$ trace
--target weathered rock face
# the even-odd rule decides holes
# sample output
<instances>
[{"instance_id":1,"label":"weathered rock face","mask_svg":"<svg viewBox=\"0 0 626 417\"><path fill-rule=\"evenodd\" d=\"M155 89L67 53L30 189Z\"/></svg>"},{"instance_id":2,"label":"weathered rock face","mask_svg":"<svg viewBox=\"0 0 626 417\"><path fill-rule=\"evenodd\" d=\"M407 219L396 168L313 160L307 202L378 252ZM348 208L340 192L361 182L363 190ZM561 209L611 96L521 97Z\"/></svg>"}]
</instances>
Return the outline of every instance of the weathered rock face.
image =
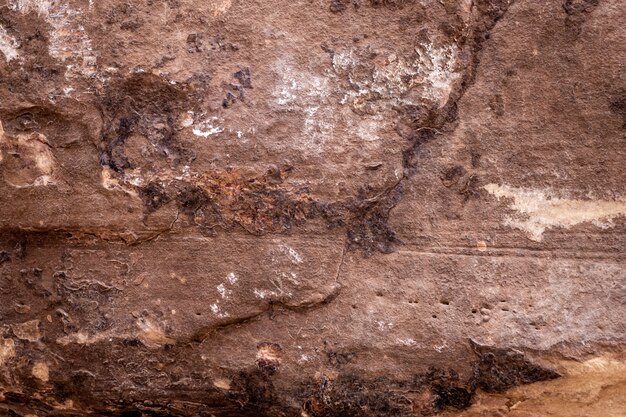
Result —
<instances>
[{"instance_id":1,"label":"weathered rock face","mask_svg":"<svg viewBox=\"0 0 626 417\"><path fill-rule=\"evenodd\" d=\"M9 0L0 7L0 414L12 416L339 416L615 416L626 413L626 256L626 8L621 0L274 0L148 0L128 3L115 0Z\"/></svg>"}]
</instances>

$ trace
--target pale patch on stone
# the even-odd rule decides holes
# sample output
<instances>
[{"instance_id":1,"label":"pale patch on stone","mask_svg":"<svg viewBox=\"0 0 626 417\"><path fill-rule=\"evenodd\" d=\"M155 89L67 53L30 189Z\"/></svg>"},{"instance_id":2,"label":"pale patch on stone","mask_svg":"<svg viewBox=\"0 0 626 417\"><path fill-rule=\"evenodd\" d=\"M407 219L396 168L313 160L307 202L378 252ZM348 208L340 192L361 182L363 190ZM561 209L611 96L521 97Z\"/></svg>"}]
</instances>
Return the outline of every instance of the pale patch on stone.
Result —
<instances>
[{"instance_id":1,"label":"pale patch on stone","mask_svg":"<svg viewBox=\"0 0 626 417\"><path fill-rule=\"evenodd\" d=\"M126 170L124 173L125 178L125 182L129 183L134 186L136 187L140 187L144 185L145 181L145 179L143 173L142 175L141 168L137 168L130 170Z\"/></svg>"},{"instance_id":2,"label":"pale patch on stone","mask_svg":"<svg viewBox=\"0 0 626 417\"><path fill-rule=\"evenodd\" d=\"M248 142L249 141L249 137L254 136L256 133L256 129L255 127L252 127L245 129L245 131L239 130L234 130L230 128L229 127L229 132L234 133L239 141L244 144Z\"/></svg>"},{"instance_id":3,"label":"pale patch on stone","mask_svg":"<svg viewBox=\"0 0 626 417\"><path fill-rule=\"evenodd\" d=\"M298 360L296 361L300 364L303 364L312 361L314 358L312 356L305 354L301 354Z\"/></svg>"},{"instance_id":4,"label":"pale patch on stone","mask_svg":"<svg viewBox=\"0 0 626 417\"><path fill-rule=\"evenodd\" d=\"M414 54L410 56L397 56L394 52L377 51L380 56L387 56L382 63L374 63L369 61L370 50L360 51L353 49L336 52L333 56L332 65L336 74L347 77L352 89L345 93L341 103L350 105L359 112L366 111L368 107L376 110L391 109L398 104L413 105L423 105L424 98L433 103L434 107L441 108L446 104L455 84L459 80L461 75L457 68L458 48L455 44L437 47L432 44L420 44L415 47ZM370 71L363 71L364 67Z\"/></svg>"},{"instance_id":5,"label":"pale patch on stone","mask_svg":"<svg viewBox=\"0 0 626 417\"><path fill-rule=\"evenodd\" d=\"M25 340L27 341L34 342L38 341L41 337L41 333L39 328L40 320L37 319L17 324L12 324L11 327L14 335L21 340Z\"/></svg>"},{"instance_id":6,"label":"pale patch on stone","mask_svg":"<svg viewBox=\"0 0 626 417\"><path fill-rule=\"evenodd\" d=\"M254 294L257 299L261 299L262 300L268 298L274 297L277 295L276 292L267 290L258 289L254 289Z\"/></svg>"},{"instance_id":7,"label":"pale patch on stone","mask_svg":"<svg viewBox=\"0 0 626 417\"><path fill-rule=\"evenodd\" d=\"M27 314L31 309L31 307L29 305L20 303L16 303L14 307L14 310L19 313L22 314Z\"/></svg>"},{"instance_id":8,"label":"pale patch on stone","mask_svg":"<svg viewBox=\"0 0 626 417\"><path fill-rule=\"evenodd\" d=\"M120 187L119 181L112 176L112 171L109 167L102 166L101 173L101 183L103 187L109 190L113 190Z\"/></svg>"},{"instance_id":9,"label":"pale patch on stone","mask_svg":"<svg viewBox=\"0 0 626 417\"><path fill-rule=\"evenodd\" d=\"M337 71L341 71L348 70L354 66L358 63L358 59L356 58L353 50L348 50L346 51L339 51L333 54L332 61L333 68Z\"/></svg>"},{"instance_id":10,"label":"pale patch on stone","mask_svg":"<svg viewBox=\"0 0 626 417\"><path fill-rule=\"evenodd\" d=\"M132 189L125 186L125 184L121 184L115 176L115 172L108 167L102 165L101 172L101 183L104 188L111 191L120 191L129 194L133 196L138 196L138 194ZM134 176L132 172L127 175L125 175L124 180L125 183L129 183L138 186L143 184L143 178L138 174Z\"/></svg>"},{"instance_id":11,"label":"pale patch on stone","mask_svg":"<svg viewBox=\"0 0 626 417\"><path fill-rule=\"evenodd\" d=\"M424 89L424 97L428 98L436 102L439 107L443 107L446 103L453 88L454 82L460 78L460 74L454 70L458 53L456 45L447 46L439 48L429 45L420 45L416 49L420 57L420 73L424 75L430 86Z\"/></svg>"},{"instance_id":12,"label":"pale patch on stone","mask_svg":"<svg viewBox=\"0 0 626 417\"><path fill-rule=\"evenodd\" d=\"M294 135L286 145L296 149L308 156L316 156L326 151L342 149L343 143L336 143L338 138L355 137L360 139L369 147L380 147L380 129L387 124L381 114L358 114L346 107L342 110L338 105L344 104L338 102L335 97L346 93L340 84L340 71L349 68L357 62L351 50L344 54L338 53L333 56L334 69L329 69L322 73L318 73L297 69L291 62L284 58L278 59L274 64L274 70L279 79L272 93L275 110L299 114L302 119L302 127L299 135ZM376 92L363 90L364 94L379 94Z\"/></svg>"},{"instance_id":13,"label":"pale patch on stone","mask_svg":"<svg viewBox=\"0 0 626 417\"><path fill-rule=\"evenodd\" d=\"M14 11L18 11L23 13L27 13L33 11L40 15L47 15L53 3L53 0L11 0L9 3L9 8Z\"/></svg>"},{"instance_id":14,"label":"pale patch on stone","mask_svg":"<svg viewBox=\"0 0 626 417\"><path fill-rule=\"evenodd\" d=\"M215 17L220 16L228 12L232 5L232 0L215 0L210 3L210 7Z\"/></svg>"},{"instance_id":15,"label":"pale patch on stone","mask_svg":"<svg viewBox=\"0 0 626 417\"><path fill-rule=\"evenodd\" d=\"M139 330L138 335L139 340L148 347L160 347L167 344L175 344L175 340L167 336L159 324L148 318L141 318L136 321L136 325Z\"/></svg>"},{"instance_id":16,"label":"pale patch on stone","mask_svg":"<svg viewBox=\"0 0 626 417\"><path fill-rule=\"evenodd\" d=\"M257 347L257 352L256 357L257 363L261 363L270 364L277 366L281 364L282 358L282 349L278 345L271 343L260 343Z\"/></svg>"},{"instance_id":17,"label":"pale patch on stone","mask_svg":"<svg viewBox=\"0 0 626 417\"><path fill-rule=\"evenodd\" d=\"M365 119L358 123L355 131L356 135L361 139L368 142L380 140L379 134L379 127L381 124L381 120L371 119Z\"/></svg>"},{"instance_id":18,"label":"pale patch on stone","mask_svg":"<svg viewBox=\"0 0 626 417\"><path fill-rule=\"evenodd\" d=\"M16 353L15 347L15 343L13 339L7 338L2 340L0 344L0 366L4 366L8 361L15 357Z\"/></svg>"},{"instance_id":19,"label":"pale patch on stone","mask_svg":"<svg viewBox=\"0 0 626 417\"><path fill-rule=\"evenodd\" d=\"M504 220L505 225L524 231L532 241L542 241L544 231L549 228L558 227L568 228L583 223L589 222L598 227L607 228L612 226L611 221L615 218L626 215L626 197L622 196L613 200L591 200L572 199L565 197L560 197L552 190L517 188L506 185L500 185L491 183L483 187L498 199L505 198L514 199L510 207L522 215L515 218L507 216Z\"/></svg>"},{"instance_id":20,"label":"pale patch on stone","mask_svg":"<svg viewBox=\"0 0 626 417\"><path fill-rule=\"evenodd\" d=\"M573 366L570 366L569 371L570 375L584 375L590 372L598 373L609 372L613 372L617 374L622 374L626 379L626 361L608 356L599 356L587 360L581 363L578 363Z\"/></svg>"},{"instance_id":21,"label":"pale patch on stone","mask_svg":"<svg viewBox=\"0 0 626 417\"><path fill-rule=\"evenodd\" d=\"M363 141L363 145L367 146L375 143L381 140L380 132L381 128L386 127L388 124L382 114L378 113L374 115L364 115L361 117L355 117L354 112L350 109L346 109L347 113L344 113L344 118L346 121L346 126L349 133L354 134Z\"/></svg>"},{"instance_id":22,"label":"pale patch on stone","mask_svg":"<svg viewBox=\"0 0 626 417\"><path fill-rule=\"evenodd\" d=\"M67 63L65 76L69 78L75 76L90 76L95 74L97 58L90 39L85 29L79 22L82 12L72 8L65 2L55 2L47 0L11 0L8 6L11 10L25 14L31 12L35 12L47 22L52 28L49 38L48 50L51 57Z\"/></svg>"},{"instance_id":23,"label":"pale patch on stone","mask_svg":"<svg viewBox=\"0 0 626 417\"><path fill-rule=\"evenodd\" d=\"M272 94L278 109L289 111L300 111L303 116L303 128L300 136L294 138L295 147L311 154L317 154L323 151L324 145L332 136L336 121L333 109L329 98L331 89L329 77L295 69L286 59L278 59L274 65L274 70L280 79Z\"/></svg>"},{"instance_id":24,"label":"pale patch on stone","mask_svg":"<svg viewBox=\"0 0 626 417\"><path fill-rule=\"evenodd\" d=\"M223 285L225 284L220 284L217 286L217 290L221 297L221 298L225 299L229 298L229 297L232 292L231 290L225 289L227 288Z\"/></svg>"},{"instance_id":25,"label":"pale patch on stone","mask_svg":"<svg viewBox=\"0 0 626 417\"><path fill-rule=\"evenodd\" d=\"M210 136L218 134L223 132L225 128L215 125L220 120L216 117L212 117L212 118L205 120L201 122L192 129L192 132L197 136L206 138Z\"/></svg>"},{"instance_id":26,"label":"pale patch on stone","mask_svg":"<svg viewBox=\"0 0 626 417\"><path fill-rule=\"evenodd\" d=\"M176 279L182 284L186 284L187 282L187 278L184 276L177 274L174 272L170 273L170 275L171 279Z\"/></svg>"},{"instance_id":27,"label":"pale patch on stone","mask_svg":"<svg viewBox=\"0 0 626 417\"><path fill-rule=\"evenodd\" d=\"M179 125L183 128L187 128L192 126L194 122L193 115L194 117L194 112L192 111L188 111L183 113L179 116Z\"/></svg>"},{"instance_id":28,"label":"pale patch on stone","mask_svg":"<svg viewBox=\"0 0 626 417\"><path fill-rule=\"evenodd\" d=\"M74 343L76 344L89 345L100 342L104 340L110 340L114 337L118 338L121 337L127 337L127 335L116 333L109 331L105 332L101 332L93 335L90 335L81 331L76 332L56 339L56 343L65 346Z\"/></svg>"},{"instance_id":29,"label":"pale patch on stone","mask_svg":"<svg viewBox=\"0 0 626 417\"><path fill-rule=\"evenodd\" d=\"M297 273L293 272L281 272L280 276L283 278L284 278L290 282L295 285L300 285L301 282L300 281L298 278L298 277Z\"/></svg>"},{"instance_id":30,"label":"pale patch on stone","mask_svg":"<svg viewBox=\"0 0 626 417\"><path fill-rule=\"evenodd\" d=\"M81 332L78 332L58 338L57 338L56 342L61 345L65 346L71 343L84 344L88 344L93 343L92 339L86 334Z\"/></svg>"},{"instance_id":31,"label":"pale patch on stone","mask_svg":"<svg viewBox=\"0 0 626 417\"><path fill-rule=\"evenodd\" d=\"M17 58L19 54L18 53L17 49L19 45L15 38L8 34L6 30L0 25L0 50L4 55L7 62L9 62Z\"/></svg>"},{"instance_id":32,"label":"pale patch on stone","mask_svg":"<svg viewBox=\"0 0 626 417\"><path fill-rule=\"evenodd\" d=\"M219 318L225 318L230 316L227 312L223 312L220 307L217 303L210 304L211 312Z\"/></svg>"},{"instance_id":33,"label":"pale patch on stone","mask_svg":"<svg viewBox=\"0 0 626 417\"><path fill-rule=\"evenodd\" d=\"M376 320L375 322L379 331L383 332L391 330L394 326L395 325L391 322L387 322L383 320Z\"/></svg>"},{"instance_id":34,"label":"pale patch on stone","mask_svg":"<svg viewBox=\"0 0 626 417\"><path fill-rule=\"evenodd\" d=\"M416 346L417 344L417 343L414 339L410 338L397 338L396 340L398 344L405 346Z\"/></svg>"},{"instance_id":35,"label":"pale patch on stone","mask_svg":"<svg viewBox=\"0 0 626 417\"><path fill-rule=\"evenodd\" d=\"M228 282L232 285L233 285L238 281L238 277L237 276L234 272L230 272L227 277Z\"/></svg>"},{"instance_id":36,"label":"pale patch on stone","mask_svg":"<svg viewBox=\"0 0 626 417\"><path fill-rule=\"evenodd\" d=\"M127 169L120 175L108 167L103 166L101 173L101 183L104 188L111 190L116 190L125 192L133 196L137 197L138 195L134 187L141 187L149 183L157 183L163 187L168 187L175 181L179 181L197 179L201 178L200 174L192 172L189 164L175 169L169 168L162 169L156 168L149 168L145 173L141 168Z\"/></svg>"},{"instance_id":37,"label":"pale patch on stone","mask_svg":"<svg viewBox=\"0 0 626 417\"><path fill-rule=\"evenodd\" d=\"M33 376L43 382L48 382L49 378L49 368L47 364L43 362L37 362L33 367L31 372Z\"/></svg>"},{"instance_id":38,"label":"pale patch on stone","mask_svg":"<svg viewBox=\"0 0 626 417\"><path fill-rule=\"evenodd\" d=\"M38 133L26 134L19 134L15 136L10 136L5 133L0 122L0 163L3 169L3 176L6 182L10 185L17 188L36 186L45 186L54 183L53 178L56 162L49 143L47 139L44 135Z\"/></svg>"},{"instance_id":39,"label":"pale patch on stone","mask_svg":"<svg viewBox=\"0 0 626 417\"><path fill-rule=\"evenodd\" d=\"M299 252L292 248L288 246L283 244L284 245L280 245L281 250L284 252L293 264L301 264L303 261L302 255Z\"/></svg>"},{"instance_id":40,"label":"pale patch on stone","mask_svg":"<svg viewBox=\"0 0 626 417\"><path fill-rule=\"evenodd\" d=\"M434 346L434 350L435 350L440 353L441 352L448 347L447 343L448 342L444 340L441 344Z\"/></svg>"},{"instance_id":41,"label":"pale patch on stone","mask_svg":"<svg viewBox=\"0 0 626 417\"><path fill-rule=\"evenodd\" d=\"M105 165L101 167L101 185L105 188L112 191L122 191L134 197L139 197L135 187L141 187L149 183L157 183L164 187L170 186L172 182L199 178L200 175L192 172L189 164L175 169L169 168L162 169L156 168L149 168L144 172L141 168L127 169L121 174L117 173Z\"/></svg>"},{"instance_id":42,"label":"pale patch on stone","mask_svg":"<svg viewBox=\"0 0 626 417\"><path fill-rule=\"evenodd\" d=\"M225 390L230 390L231 386L231 381L225 378L219 378L213 381L213 385L217 388Z\"/></svg>"}]
</instances>

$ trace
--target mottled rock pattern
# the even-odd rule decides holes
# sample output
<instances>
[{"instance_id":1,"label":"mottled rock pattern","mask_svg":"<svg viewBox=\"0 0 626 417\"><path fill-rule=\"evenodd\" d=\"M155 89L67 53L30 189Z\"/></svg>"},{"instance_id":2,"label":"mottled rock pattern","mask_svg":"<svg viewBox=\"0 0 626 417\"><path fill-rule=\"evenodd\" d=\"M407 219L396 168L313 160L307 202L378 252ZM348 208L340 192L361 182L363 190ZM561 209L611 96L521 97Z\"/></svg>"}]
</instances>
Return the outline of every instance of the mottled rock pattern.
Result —
<instances>
[{"instance_id":1,"label":"mottled rock pattern","mask_svg":"<svg viewBox=\"0 0 626 417\"><path fill-rule=\"evenodd\" d=\"M7 0L0 8L0 412L9 416L448 416L616 416L626 413L626 310L626 8L621 0L215 0L201 2L186 0Z\"/></svg>"}]
</instances>

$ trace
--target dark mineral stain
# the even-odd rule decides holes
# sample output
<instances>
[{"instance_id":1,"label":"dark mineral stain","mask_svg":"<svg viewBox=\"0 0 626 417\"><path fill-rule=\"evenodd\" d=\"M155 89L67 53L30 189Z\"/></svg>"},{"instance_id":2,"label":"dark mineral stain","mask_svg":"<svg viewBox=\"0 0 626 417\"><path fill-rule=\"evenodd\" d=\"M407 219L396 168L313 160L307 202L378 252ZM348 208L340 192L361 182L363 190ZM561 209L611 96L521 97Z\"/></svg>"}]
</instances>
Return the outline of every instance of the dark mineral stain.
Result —
<instances>
[{"instance_id":1,"label":"dark mineral stain","mask_svg":"<svg viewBox=\"0 0 626 417\"><path fill-rule=\"evenodd\" d=\"M156 183L150 183L144 187L139 187L139 195L142 200L146 213L151 213L157 210L164 205L168 203L171 199L167 194L166 190L163 187Z\"/></svg>"},{"instance_id":2,"label":"dark mineral stain","mask_svg":"<svg viewBox=\"0 0 626 417\"><path fill-rule=\"evenodd\" d=\"M530 362L523 353L513 350L501 349L483 346L473 343L473 347L475 351L479 356L479 362L476 368L477 372L477 386L487 392L502 392L513 387L540 381L551 380L561 376L555 371Z\"/></svg>"},{"instance_id":3,"label":"dark mineral stain","mask_svg":"<svg viewBox=\"0 0 626 417\"><path fill-rule=\"evenodd\" d=\"M126 169L132 168L125 151L126 142L131 135L139 135L144 137L157 149L160 156L174 163L188 163L194 158L193 154L186 150L176 141L175 116L183 109L187 99L187 92L184 88L169 83L160 77L149 74L135 74L130 78L112 83L101 101L101 107L105 122L100 141L101 163L120 173Z\"/></svg>"},{"instance_id":4,"label":"dark mineral stain","mask_svg":"<svg viewBox=\"0 0 626 417\"><path fill-rule=\"evenodd\" d=\"M197 211L209 204L210 200L208 195L202 188L188 184L182 188L176 196L176 200L180 211L188 216L193 217Z\"/></svg>"},{"instance_id":5,"label":"dark mineral stain","mask_svg":"<svg viewBox=\"0 0 626 417\"><path fill-rule=\"evenodd\" d=\"M444 409L447 407L452 407L458 409L463 409L468 408L471 404L472 396L473 396L471 392L464 388L458 387L448 387L440 385L433 385L433 391L436 396L435 405L435 409Z\"/></svg>"},{"instance_id":6,"label":"dark mineral stain","mask_svg":"<svg viewBox=\"0 0 626 417\"><path fill-rule=\"evenodd\" d=\"M133 338L126 338L121 341L122 345L126 347L140 347L143 345L141 341L139 339Z\"/></svg>"},{"instance_id":7,"label":"dark mineral stain","mask_svg":"<svg viewBox=\"0 0 626 417\"><path fill-rule=\"evenodd\" d=\"M125 142L133 132L138 120L137 116L134 115L129 117L123 117L119 119L116 130L116 135L107 146L107 151L101 157L101 163L108 166L115 171L119 173L123 172L126 168L131 168L129 161L125 154L124 149Z\"/></svg>"},{"instance_id":8,"label":"dark mineral stain","mask_svg":"<svg viewBox=\"0 0 626 417\"><path fill-rule=\"evenodd\" d=\"M240 70L236 72L233 74L234 78L238 80L240 85L244 88L252 88L251 76L251 72L249 67L245 67Z\"/></svg>"},{"instance_id":9,"label":"dark mineral stain","mask_svg":"<svg viewBox=\"0 0 626 417\"><path fill-rule=\"evenodd\" d=\"M350 352L340 352L331 350L326 352L328 360L329 365L335 367L340 367L349 363L353 360L356 355Z\"/></svg>"},{"instance_id":10,"label":"dark mineral stain","mask_svg":"<svg viewBox=\"0 0 626 417\"><path fill-rule=\"evenodd\" d=\"M426 384L430 385L430 390L433 394L432 404L433 410L438 412L448 407L452 407L458 409L464 409L470 406L473 395L473 391L465 384L460 381L458 373L452 369L445 370L437 369L431 369L429 373L423 379ZM424 409L424 405L420 408Z\"/></svg>"},{"instance_id":11,"label":"dark mineral stain","mask_svg":"<svg viewBox=\"0 0 626 417\"><path fill-rule=\"evenodd\" d=\"M620 91L614 95L609 104L609 110L613 113L621 117L623 121L622 128L626 130L626 91Z\"/></svg>"},{"instance_id":12,"label":"dark mineral stain","mask_svg":"<svg viewBox=\"0 0 626 417\"><path fill-rule=\"evenodd\" d=\"M0 265L10 261L11 259L10 254L6 251L0 251Z\"/></svg>"},{"instance_id":13,"label":"dark mineral stain","mask_svg":"<svg viewBox=\"0 0 626 417\"><path fill-rule=\"evenodd\" d=\"M472 174L467 177L464 182L459 192L465 202L473 198L480 198L479 187L479 180L476 174Z\"/></svg>"},{"instance_id":14,"label":"dark mineral stain","mask_svg":"<svg viewBox=\"0 0 626 417\"><path fill-rule=\"evenodd\" d=\"M346 206L349 214L345 222L348 226L347 235L349 247L362 249L367 256L376 252L389 253L393 251L394 244L399 243L395 233L388 223L390 212L400 200L403 192L402 183L381 195L369 198L365 190L360 191L357 197L348 202Z\"/></svg>"},{"instance_id":15,"label":"dark mineral stain","mask_svg":"<svg viewBox=\"0 0 626 417\"><path fill-rule=\"evenodd\" d=\"M412 177L417 171L417 167L423 145L435 140L437 133L437 129L433 128L426 127L422 128L408 128L411 129L408 133L404 133L405 138L410 142L410 146L403 151L403 158L404 176L408 178Z\"/></svg>"},{"instance_id":16,"label":"dark mineral stain","mask_svg":"<svg viewBox=\"0 0 626 417\"><path fill-rule=\"evenodd\" d=\"M354 375L341 374L332 376L321 374L313 387L308 387L309 395L303 400L303 410L311 417L360 416L390 416L435 415L447 408L466 409L472 404L473 397L477 388L490 392L500 392L518 385L557 378L559 373L530 362L522 353L513 350L474 345L474 349L479 358L474 367L473 377L466 381L461 380L457 372L452 369L432 369L424 374L419 374L408 380L393 380L385 378L366 380Z\"/></svg>"},{"instance_id":17,"label":"dark mineral stain","mask_svg":"<svg viewBox=\"0 0 626 417\"><path fill-rule=\"evenodd\" d=\"M188 35L186 40L187 44L187 51L190 53L197 53L202 52L203 48L203 33L192 33Z\"/></svg>"},{"instance_id":18,"label":"dark mineral stain","mask_svg":"<svg viewBox=\"0 0 626 417\"><path fill-rule=\"evenodd\" d=\"M343 12L346 8L346 1L344 0L331 0L330 5L329 7L331 12L336 13Z\"/></svg>"},{"instance_id":19,"label":"dark mineral stain","mask_svg":"<svg viewBox=\"0 0 626 417\"><path fill-rule=\"evenodd\" d=\"M222 101L222 108L230 108L233 104L239 100L245 100L245 90L252 88L251 73L249 67L244 67L233 74L233 78L237 80L237 81L226 85L227 90L225 97Z\"/></svg>"},{"instance_id":20,"label":"dark mineral stain","mask_svg":"<svg viewBox=\"0 0 626 417\"><path fill-rule=\"evenodd\" d=\"M394 381L383 378L376 380L369 381L350 375L341 375L337 377L331 377L322 373L319 377L316 386L311 387L312 391L310 397L303 402L303 408L307 415L314 417L328 417L351 416L359 417L374 416L407 416L412 415L412 401L400 392L411 388L412 383Z\"/></svg>"},{"instance_id":21,"label":"dark mineral stain","mask_svg":"<svg viewBox=\"0 0 626 417\"><path fill-rule=\"evenodd\" d=\"M565 21L565 26L576 35L580 34L583 25L586 19L588 14L592 12L599 3L599 0L565 0L563 4L563 8L566 14Z\"/></svg>"},{"instance_id":22,"label":"dark mineral stain","mask_svg":"<svg viewBox=\"0 0 626 417\"><path fill-rule=\"evenodd\" d=\"M239 404L241 415L266 415L269 410L277 405L277 395L276 390L272 381L272 375L259 368L242 371L232 379L231 393L227 394L229 400Z\"/></svg>"},{"instance_id":23,"label":"dark mineral stain","mask_svg":"<svg viewBox=\"0 0 626 417\"><path fill-rule=\"evenodd\" d=\"M447 169L442 175L441 179L445 187L449 187L458 182L461 177L465 175L466 171L462 166L457 165Z\"/></svg>"},{"instance_id":24,"label":"dark mineral stain","mask_svg":"<svg viewBox=\"0 0 626 417\"><path fill-rule=\"evenodd\" d=\"M5 404L23 405L27 406L42 413L49 413L53 411L53 408L42 400L34 398L33 396L27 394L15 392L3 392L4 400ZM22 417L22 415L16 413L12 415L14 415Z\"/></svg>"},{"instance_id":25,"label":"dark mineral stain","mask_svg":"<svg viewBox=\"0 0 626 417\"><path fill-rule=\"evenodd\" d=\"M481 158L482 156L478 151L474 150L470 151L471 161L472 168L478 168L480 165Z\"/></svg>"},{"instance_id":26,"label":"dark mineral stain","mask_svg":"<svg viewBox=\"0 0 626 417\"><path fill-rule=\"evenodd\" d=\"M369 0L369 4L376 7L378 6L393 7L401 7L407 4L413 3L412 2L412 0Z\"/></svg>"},{"instance_id":27,"label":"dark mineral stain","mask_svg":"<svg viewBox=\"0 0 626 417\"><path fill-rule=\"evenodd\" d=\"M225 108L229 108L236 100L236 96L230 91L226 93L226 97L223 99L222 106Z\"/></svg>"},{"instance_id":28,"label":"dark mineral stain","mask_svg":"<svg viewBox=\"0 0 626 417\"><path fill-rule=\"evenodd\" d=\"M504 116L505 112L504 102L501 94L495 94L489 101L489 106L494 113L499 117Z\"/></svg>"}]
</instances>

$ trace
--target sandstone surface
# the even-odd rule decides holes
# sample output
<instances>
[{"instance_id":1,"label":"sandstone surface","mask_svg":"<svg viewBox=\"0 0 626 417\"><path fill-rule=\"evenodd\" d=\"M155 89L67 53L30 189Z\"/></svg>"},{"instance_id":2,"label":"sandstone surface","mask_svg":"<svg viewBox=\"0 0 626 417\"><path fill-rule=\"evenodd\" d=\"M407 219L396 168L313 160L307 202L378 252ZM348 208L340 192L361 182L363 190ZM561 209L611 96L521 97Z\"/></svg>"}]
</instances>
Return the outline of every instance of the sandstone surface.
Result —
<instances>
[{"instance_id":1,"label":"sandstone surface","mask_svg":"<svg viewBox=\"0 0 626 417\"><path fill-rule=\"evenodd\" d=\"M626 10L624 0L394 0L5 0L0 6L0 416L382 416L618 416L626 414Z\"/></svg>"}]
</instances>

